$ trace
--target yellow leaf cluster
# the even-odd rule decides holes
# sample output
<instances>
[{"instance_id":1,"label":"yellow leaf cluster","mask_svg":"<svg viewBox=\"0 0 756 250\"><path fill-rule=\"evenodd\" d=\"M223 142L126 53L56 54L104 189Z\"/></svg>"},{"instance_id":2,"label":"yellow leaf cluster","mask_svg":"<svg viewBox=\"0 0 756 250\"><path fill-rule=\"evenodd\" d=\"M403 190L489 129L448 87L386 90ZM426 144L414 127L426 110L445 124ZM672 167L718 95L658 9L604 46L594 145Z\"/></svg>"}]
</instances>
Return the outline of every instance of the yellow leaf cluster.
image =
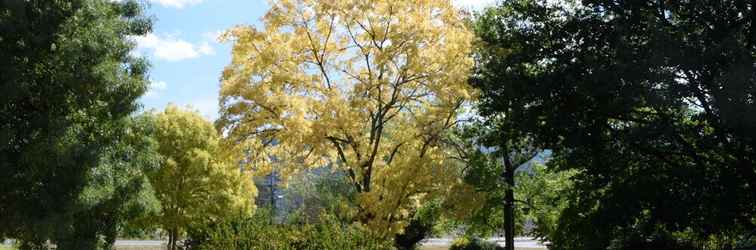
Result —
<instances>
[{"instance_id":1,"label":"yellow leaf cluster","mask_svg":"<svg viewBox=\"0 0 756 250\"><path fill-rule=\"evenodd\" d=\"M385 232L398 233L415 207L428 198L446 191L457 176L452 163L445 162L449 153L442 144L443 134L455 124L461 106L475 97L475 92L466 81L473 63L470 55L473 35L464 22L462 14L447 0L396 1L392 0L280 0L270 2L271 8L263 18L264 27L238 26L226 32L223 38L233 43L232 62L223 72L221 92L221 117L217 123L235 150L250 150L249 159L256 170L269 171L274 168L285 173L291 173L305 168L331 165L347 171L360 196L360 208L363 221Z\"/></svg>"},{"instance_id":2,"label":"yellow leaf cluster","mask_svg":"<svg viewBox=\"0 0 756 250\"><path fill-rule=\"evenodd\" d=\"M163 162L157 171L149 175L150 181L162 206L161 212L154 221L162 225L164 229L176 231L180 234L182 229L194 223L201 223L231 215L250 214L254 208L253 200L257 192L249 175L241 172L233 160L237 156L221 152L220 147L220 137L211 123L203 118L196 112L184 110L170 104L164 111L155 115L155 138L159 144L158 152L163 158Z\"/></svg>"}]
</instances>

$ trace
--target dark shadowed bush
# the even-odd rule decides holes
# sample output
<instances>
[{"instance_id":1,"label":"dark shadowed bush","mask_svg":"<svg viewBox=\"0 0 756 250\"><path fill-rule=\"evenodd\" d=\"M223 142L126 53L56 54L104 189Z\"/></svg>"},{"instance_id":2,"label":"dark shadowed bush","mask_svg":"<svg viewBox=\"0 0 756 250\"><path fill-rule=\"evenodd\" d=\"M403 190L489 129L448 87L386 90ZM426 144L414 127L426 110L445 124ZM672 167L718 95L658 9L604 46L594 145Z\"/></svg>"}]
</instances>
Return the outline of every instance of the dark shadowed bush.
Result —
<instances>
[{"instance_id":1,"label":"dark shadowed bush","mask_svg":"<svg viewBox=\"0 0 756 250\"><path fill-rule=\"evenodd\" d=\"M425 204L416 211L415 211L413 216L409 223L401 234L395 235L394 240L395 247L401 250L408 250L417 249L421 241L433 235L434 233L434 225L438 223L441 215L441 208L439 202L434 201Z\"/></svg>"}]
</instances>

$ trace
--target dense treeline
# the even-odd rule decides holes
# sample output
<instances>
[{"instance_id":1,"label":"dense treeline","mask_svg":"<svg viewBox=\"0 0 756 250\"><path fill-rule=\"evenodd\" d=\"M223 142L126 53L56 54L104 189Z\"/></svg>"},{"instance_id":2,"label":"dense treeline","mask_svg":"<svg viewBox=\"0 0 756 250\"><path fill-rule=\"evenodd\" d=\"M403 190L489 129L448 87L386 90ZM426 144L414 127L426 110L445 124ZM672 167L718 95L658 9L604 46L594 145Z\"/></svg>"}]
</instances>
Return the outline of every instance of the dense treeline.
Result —
<instances>
[{"instance_id":1,"label":"dense treeline","mask_svg":"<svg viewBox=\"0 0 756 250\"><path fill-rule=\"evenodd\" d=\"M508 1L483 13L477 21L476 30L482 44L478 58L481 66L475 72L475 84L482 90L481 111L484 116L506 115L516 131L527 135L537 147L554 149L555 168L577 170L571 201L559 220L557 232L551 239L556 249L599 249L665 239L732 239L756 229L756 146L754 137L756 102L755 64L756 12L751 1L564 1L560 3L525 1Z\"/></svg>"}]
</instances>

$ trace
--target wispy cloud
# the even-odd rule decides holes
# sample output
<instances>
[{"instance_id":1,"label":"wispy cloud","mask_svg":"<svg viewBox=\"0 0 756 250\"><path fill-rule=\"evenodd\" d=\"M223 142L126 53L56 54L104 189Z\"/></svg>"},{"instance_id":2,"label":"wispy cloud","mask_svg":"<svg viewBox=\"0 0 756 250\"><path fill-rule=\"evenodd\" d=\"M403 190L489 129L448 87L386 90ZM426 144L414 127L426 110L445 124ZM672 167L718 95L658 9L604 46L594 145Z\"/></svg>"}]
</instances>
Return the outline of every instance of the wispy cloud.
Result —
<instances>
[{"instance_id":1,"label":"wispy cloud","mask_svg":"<svg viewBox=\"0 0 756 250\"><path fill-rule=\"evenodd\" d=\"M203 43L199 45L198 50L199 53L207 55L213 55L215 54L215 50L214 49L210 44L209 42L203 42Z\"/></svg>"},{"instance_id":2,"label":"wispy cloud","mask_svg":"<svg viewBox=\"0 0 756 250\"><path fill-rule=\"evenodd\" d=\"M207 42L203 42L202 44L193 44L184 40L176 38L172 36L160 36L152 33L143 36L139 36L134 38L137 43L138 50L149 51L158 59L169 61L179 61L189 59L197 58L204 55L214 55L215 51L211 45Z\"/></svg>"},{"instance_id":3,"label":"wispy cloud","mask_svg":"<svg viewBox=\"0 0 756 250\"><path fill-rule=\"evenodd\" d=\"M160 93L166 90L168 86L166 82L164 81L159 81L151 80L150 85L148 91L143 95L147 98L154 98L159 97Z\"/></svg>"},{"instance_id":4,"label":"wispy cloud","mask_svg":"<svg viewBox=\"0 0 756 250\"><path fill-rule=\"evenodd\" d=\"M175 8L179 9L182 9L186 7L199 4L205 1L203 0L149 0L149 2L154 3L156 3L162 6ZM121 2L125 0L111 0L109 1L116 2Z\"/></svg>"},{"instance_id":5,"label":"wispy cloud","mask_svg":"<svg viewBox=\"0 0 756 250\"><path fill-rule=\"evenodd\" d=\"M212 42L219 42L220 36L225 32L222 30L216 30L218 31L206 32L202 34L202 35L205 40Z\"/></svg>"},{"instance_id":6,"label":"wispy cloud","mask_svg":"<svg viewBox=\"0 0 756 250\"><path fill-rule=\"evenodd\" d=\"M190 107L195 110L196 110L206 118L212 121L218 118L219 114L219 108L218 101L217 97L211 96L207 96L209 97L198 98L186 104Z\"/></svg>"},{"instance_id":7,"label":"wispy cloud","mask_svg":"<svg viewBox=\"0 0 756 250\"><path fill-rule=\"evenodd\" d=\"M195 5L203 2L205 0L150 0L150 2L157 3L163 6L167 7L171 7L180 9L184 8L188 6Z\"/></svg>"}]
</instances>

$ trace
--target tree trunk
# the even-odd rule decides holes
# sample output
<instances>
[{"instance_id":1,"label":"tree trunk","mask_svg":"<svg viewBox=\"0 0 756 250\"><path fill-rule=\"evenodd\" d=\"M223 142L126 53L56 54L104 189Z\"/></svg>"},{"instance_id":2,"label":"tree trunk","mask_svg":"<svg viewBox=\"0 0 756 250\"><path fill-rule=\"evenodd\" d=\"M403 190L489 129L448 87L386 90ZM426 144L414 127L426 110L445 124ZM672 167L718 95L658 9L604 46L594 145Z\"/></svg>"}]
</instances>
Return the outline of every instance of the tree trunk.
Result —
<instances>
[{"instance_id":1,"label":"tree trunk","mask_svg":"<svg viewBox=\"0 0 756 250\"><path fill-rule=\"evenodd\" d=\"M177 231L179 231L176 228L170 229L169 234L168 250L176 250L177 248L176 244L177 238Z\"/></svg>"},{"instance_id":2,"label":"tree trunk","mask_svg":"<svg viewBox=\"0 0 756 250\"><path fill-rule=\"evenodd\" d=\"M169 250L173 250L172 241L173 243L173 235L172 230L169 230L168 235L168 240L167 249Z\"/></svg>"},{"instance_id":3,"label":"tree trunk","mask_svg":"<svg viewBox=\"0 0 756 250\"><path fill-rule=\"evenodd\" d=\"M756 0L752 0L751 3L751 11L749 37L749 45L750 45L749 49L753 49L756 44Z\"/></svg>"},{"instance_id":4,"label":"tree trunk","mask_svg":"<svg viewBox=\"0 0 756 250\"><path fill-rule=\"evenodd\" d=\"M515 169L512 163L508 152L504 157L504 169L502 174L505 184L506 184L504 204L505 242L506 246L505 247L506 250L514 250L514 225L515 221L514 216L514 180L514 171Z\"/></svg>"}]
</instances>

